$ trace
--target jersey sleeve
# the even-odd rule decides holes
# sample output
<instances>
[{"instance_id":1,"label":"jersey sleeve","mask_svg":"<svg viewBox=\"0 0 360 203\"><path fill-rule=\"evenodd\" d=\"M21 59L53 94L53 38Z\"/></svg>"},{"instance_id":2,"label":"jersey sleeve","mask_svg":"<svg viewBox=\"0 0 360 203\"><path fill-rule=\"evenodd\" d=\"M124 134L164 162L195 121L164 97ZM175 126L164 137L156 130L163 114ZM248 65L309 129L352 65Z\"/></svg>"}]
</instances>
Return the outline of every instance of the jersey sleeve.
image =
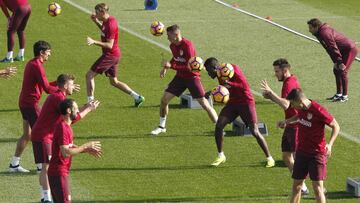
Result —
<instances>
[{"instance_id":1,"label":"jersey sleeve","mask_svg":"<svg viewBox=\"0 0 360 203\"><path fill-rule=\"evenodd\" d=\"M44 69L40 67L38 67L35 72L35 76L37 81L38 81L40 85L44 90L46 93L51 94L57 91L59 89L55 86L52 86L54 84L53 82L51 86L50 84L47 79L45 73Z\"/></svg>"},{"instance_id":2,"label":"jersey sleeve","mask_svg":"<svg viewBox=\"0 0 360 203\"><path fill-rule=\"evenodd\" d=\"M326 124L328 125L332 122L334 118L325 108L320 106L318 111L319 113L319 115L318 113L319 117L321 120L322 121Z\"/></svg>"},{"instance_id":3,"label":"jersey sleeve","mask_svg":"<svg viewBox=\"0 0 360 203\"><path fill-rule=\"evenodd\" d=\"M339 64L343 63L343 59L339 49L336 43L334 38L334 34L330 32L323 32L319 34L321 35L321 37L326 45L327 47L325 48L327 52L331 58L333 62Z\"/></svg>"}]
</instances>

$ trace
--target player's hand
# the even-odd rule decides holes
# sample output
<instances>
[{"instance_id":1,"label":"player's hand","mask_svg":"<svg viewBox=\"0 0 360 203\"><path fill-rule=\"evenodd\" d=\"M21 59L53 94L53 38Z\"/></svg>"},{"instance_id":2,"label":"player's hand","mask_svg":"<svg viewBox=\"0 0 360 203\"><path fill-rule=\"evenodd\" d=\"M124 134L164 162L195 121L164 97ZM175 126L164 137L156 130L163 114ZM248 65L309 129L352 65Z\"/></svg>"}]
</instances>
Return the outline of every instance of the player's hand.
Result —
<instances>
[{"instance_id":1,"label":"player's hand","mask_svg":"<svg viewBox=\"0 0 360 203\"><path fill-rule=\"evenodd\" d=\"M228 80L224 80L226 81L223 81L223 86L224 86L229 89L231 88L231 85L230 85Z\"/></svg>"},{"instance_id":2,"label":"player's hand","mask_svg":"<svg viewBox=\"0 0 360 203\"><path fill-rule=\"evenodd\" d=\"M87 104L87 107L91 109L89 110L94 110L99 106L100 102L97 100L91 100L93 101L89 101Z\"/></svg>"},{"instance_id":3,"label":"player's hand","mask_svg":"<svg viewBox=\"0 0 360 203\"><path fill-rule=\"evenodd\" d=\"M338 65L338 69L341 70L345 70L346 68L346 66L342 63Z\"/></svg>"},{"instance_id":4,"label":"player's hand","mask_svg":"<svg viewBox=\"0 0 360 203\"><path fill-rule=\"evenodd\" d=\"M326 144L325 148L327 157L330 157L331 155L332 150L332 146L330 144Z\"/></svg>"},{"instance_id":5,"label":"player's hand","mask_svg":"<svg viewBox=\"0 0 360 203\"><path fill-rule=\"evenodd\" d=\"M5 78L9 78L16 74L17 70L17 68L15 67L6 67L8 68L4 69L0 75L0 76Z\"/></svg>"},{"instance_id":6,"label":"player's hand","mask_svg":"<svg viewBox=\"0 0 360 203\"><path fill-rule=\"evenodd\" d=\"M262 80L260 84L261 86L262 94L265 99L270 99L271 95L273 91L272 90L268 84L266 80Z\"/></svg>"},{"instance_id":7,"label":"player's hand","mask_svg":"<svg viewBox=\"0 0 360 203\"><path fill-rule=\"evenodd\" d=\"M172 67L171 66L170 62L166 60L162 60L161 62L161 66L168 69Z\"/></svg>"},{"instance_id":8,"label":"player's hand","mask_svg":"<svg viewBox=\"0 0 360 203\"><path fill-rule=\"evenodd\" d=\"M285 121L280 121L277 123L277 127L280 128L284 129L286 126L286 121L284 120Z\"/></svg>"},{"instance_id":9,"label":"player's hand","mask_svg":"<svg viewBox=\"0 0 360 203\"><path fill-rule=\"evenodd\" d=\"M78 84L74 84L74 90L75 92L79 92L80 90L80 85Z\"/></svg>"},{"instance_id":10,"label":"player's hand","mask_svg":"<svg viewBox=\"0 0 360 203\"><path fill-rule=\"evenodd\" d=\"M99 158L102 156L102 152L101 145L100 141L92 141L87 143L86 143L84 148L84 152L88 153L93 156Z\"/></svg>"},{"instance_id":11,"label":"player's hand","mask_svg":"<svg viewBox=\"0 0 360 203\"><path fill-rule=\"evenodd\" d=\"M164 78L167 72L167 68L164 67L160 72L160 78Z\"/></svg>"},{"instance_id":12,"label":"player's hand","mask_svg":"<svg viewBox=\"0 0 360 203\"><path fill-rule=\"evenodd\" d=\"M93 38L87 37L87 43L89 46L95 44L95 40L91 39Z\"/></svg>"},{"instance_id":13,"label":"player's hand","mask_svg":"<svg viewBox=\"0 0 360 203\"><path fill-rule=\"evenodd\" d=\"M93 22L97 22L96 14L94 13L93 12L90 16L90 17Z\"/></svg>"}]
</instances>

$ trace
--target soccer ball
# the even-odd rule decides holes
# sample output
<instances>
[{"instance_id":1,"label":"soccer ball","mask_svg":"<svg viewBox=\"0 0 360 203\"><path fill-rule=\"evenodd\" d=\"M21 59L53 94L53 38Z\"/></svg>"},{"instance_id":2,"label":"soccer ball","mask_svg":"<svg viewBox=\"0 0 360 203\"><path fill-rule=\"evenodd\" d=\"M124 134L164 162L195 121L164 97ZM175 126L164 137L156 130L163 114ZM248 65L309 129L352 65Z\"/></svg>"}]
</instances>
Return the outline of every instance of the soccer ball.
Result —
<instances>
[{"instance_id":1,"label":"soccer ball","mask_svg":"<svg viewBox=\"0 0 360 203\"><path fill-rule=\"evenodd\" d=\"M191 69L191 71L195 72L199 72L204 69L204 62L202 58L194 56L189 59L188 63Z\"/></svg>"},{"instance_id":2,"label":"soccer ball","mask_svg":"<svg viewBox=\"0 0 360 203\"><path fill-rule=\"evenodd\" d=\"M48 14L53 17L60 15L61 11L61 7L58 3L52 2L54 3L50 3L48 6Z\"/></svg>"},{"instance_id":3,"label":"soccer ball","mask_svg":"<svg viewBox=\"0 0 360 203\"><path fill-rule=\"evenodd\" d=\"M161 36L164 32L165 28L164 24L159 21L156 21L152 23L150 27L150 31L152 35L157 36Z\"/></svg>"},{"instance_id":4,"label":"soccer ball","mask_svg":"<svg viewBox=\"0 0 360 203\"><path fill-rule=\"evenodd\" d=\"M227 103L229 99L230 95L229 90L225 87L221 85L218 85L218 86L212 89L211 94L214 102L221 103Z\"/></svg>"},{"instance_id":5,"label":"soccer ball","mask_svg":"<svg viewBox=\"0 0 360 203\"><path fill-rule=\"evenodd\" d=\"M222 80L224 81L228 80L234 76L234 70L233 66L229 63L225 63L221 64L219 68L217 70L217 77Z\"/></svg>"}]
</instances>

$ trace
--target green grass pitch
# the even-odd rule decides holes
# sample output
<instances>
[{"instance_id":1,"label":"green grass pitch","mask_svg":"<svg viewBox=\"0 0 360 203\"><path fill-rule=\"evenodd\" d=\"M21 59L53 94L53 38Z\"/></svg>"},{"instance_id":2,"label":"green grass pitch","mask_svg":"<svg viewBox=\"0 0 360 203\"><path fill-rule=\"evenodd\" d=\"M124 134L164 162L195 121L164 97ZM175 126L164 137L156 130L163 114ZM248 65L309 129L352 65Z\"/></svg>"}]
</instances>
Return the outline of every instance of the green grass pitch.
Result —
<instances>
[{"instance_id":1,"label":"green grass pitch","mask_svg":"<svg viewBox=\"0 0 360 203\"><path fill-rule=\"evenodd\" d=\"M161 52L170 59L170 53L166 50L126 32L120 31L119 43L123 54L118 77L147 98L141 109L133 108L132 98L111 87L107 78L100 76L96 77L95 97L102 103L99 108L73 127L75 135L75 143L80 144L90 140L99 140L103 143L104 157L98 160L85 155L74 157L71 173L71 182L73 202L85 203L120 202L169 202L174 201L187 202L191 201L210 202L288 202L292 181L287 169L281 162L280 144L282 131L275 128L275 123L284 117L281 108L256 96L258 119L268 124L269 130L268 143L273 156L277 161L277 167L269 169L263 167L265 159L254 138L225 137L225 152L229 161L217 168L207 167L217 154L213 136L214 127L203 110L192 110L179 107L179 99L172 100L167 123L167 133L154 138L148 134L158 123L160 97L174 74L173 70L163 79L159 79ZM273 77L272 62L279 57L288 57L293 67L292 72L297 75L307 95L325 105L340 123L342 131L360 140L360 127L357 123L360 110L360 86L356 79L360 77L360 63L354 62L350 75L350 101L344 104L327 103L324 98L333 94L335 89L331 60L321 46L209 0L172 0L160 1L158 11L143 11L143 1L107 0L112 15L116 16L120 25L163 46L168 47L166 36L154 37L149 32L150 23L156 19L167 25L178 23L185 37L193 41L201 58L215 56L224 61L239 64L243 69L253 90L260 92L260 79L267 79L278 93L282 85ZM87 47L86 36L99 38L99 30L90 20L89 15L63 1L57 1L64 8L60 16L53 18L46 13L48 0L30 0L33 10L26 32L27 36L26 59L32 58L32 44L39 39L49 41L52 46L52 56L45 65L48 79L53 80L61 73L73 73L82 88L81 92L71 96L81 104L86 102L85 73L101 53L99 47ZM34 170L32 150L30 145L23 154L22 165L34 172L25 175L7 173L7 167L15 148L16 141L22 131L22 119L17 105L25 63L14 63L18 68L18 74L10 80L0 80L0 202L39 202L38 177ZM335 0L226 0L225 2L238 4L241 8L261 16L272 16L273 21L308 35L306 21L313 17L319 17L356 41L360 40L358 28L360 21L358 0L350 0L340 4ZM325 183L329 202L360 202L345 192L345 178L359 176L360 156L359 145L340 136L334 145L333 154L328 163L328 177ZM6 56L6 19L0 14L0 56ZM72 0L91 12L97 0ZM204 72L202 78L206 90L214 87L217 82L210 80ZM302 202L314 202L311 195ZM222 105L215 105L218 113Z\"/></svg>"}]
</instances>

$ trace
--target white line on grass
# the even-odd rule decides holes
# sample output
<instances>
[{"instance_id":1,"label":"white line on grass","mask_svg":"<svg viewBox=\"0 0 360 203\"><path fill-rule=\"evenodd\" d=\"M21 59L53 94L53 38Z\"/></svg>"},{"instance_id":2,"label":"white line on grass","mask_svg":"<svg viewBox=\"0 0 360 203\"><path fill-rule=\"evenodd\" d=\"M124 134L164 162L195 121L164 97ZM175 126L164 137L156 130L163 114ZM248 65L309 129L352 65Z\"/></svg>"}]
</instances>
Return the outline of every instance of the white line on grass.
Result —
<instances>
[{"instance_id":1,"label":"white line on grass","mask_svg":"<svg viewBox=\"0 0 360 203\"><path fill-rule=\"evenodd\" d=\"M235 7L234 6L224 2L220 0L213 0L216 2L230 8L245 14L258 19L264 21L282 29L283 29L289 32L299 36L318 43L320 42L318 40L303 34L289 28L274 22L265 18L261 17L249 12L239 8ZM357 57L354 59L360 62L360 58Z\"/></svg>"},{"instance_id":2,"label":"white line on grass","mask_svg":"<svg viewBox=\"0 0 360 203\"><path fill-rule=\"evenodd\" d=\"M119 25L119 28L126 32L152 44L153 44L169 52L170 52L170 49L166 46L162 44L152 40L149 38L140 34L136 33L136 32L124 27ZM86 13L91 14L92 12L84 7L79 5L75 3L71 0L62 0L65 2L73 6ZM338 133L347 139L354 142L358 144L360 144L360 139L354 136L341 131L342 132ZM261 93L254 90L251 90L253 94L257 96L262 97L262 95ZM268 23L273 23L272 21L268 21L269 20L257 16L257 19L258 18L270 22ZM230 5L223 3L221 3L231 8L236 9ZM314 41L315 40L307 36L303 35L303 36ZM248 12L244 11L245 12L249 14L250 15L255 16L257 15L252 14ZM220 3L222 1L214 0Z\"/></svg>"}]
</instances>

